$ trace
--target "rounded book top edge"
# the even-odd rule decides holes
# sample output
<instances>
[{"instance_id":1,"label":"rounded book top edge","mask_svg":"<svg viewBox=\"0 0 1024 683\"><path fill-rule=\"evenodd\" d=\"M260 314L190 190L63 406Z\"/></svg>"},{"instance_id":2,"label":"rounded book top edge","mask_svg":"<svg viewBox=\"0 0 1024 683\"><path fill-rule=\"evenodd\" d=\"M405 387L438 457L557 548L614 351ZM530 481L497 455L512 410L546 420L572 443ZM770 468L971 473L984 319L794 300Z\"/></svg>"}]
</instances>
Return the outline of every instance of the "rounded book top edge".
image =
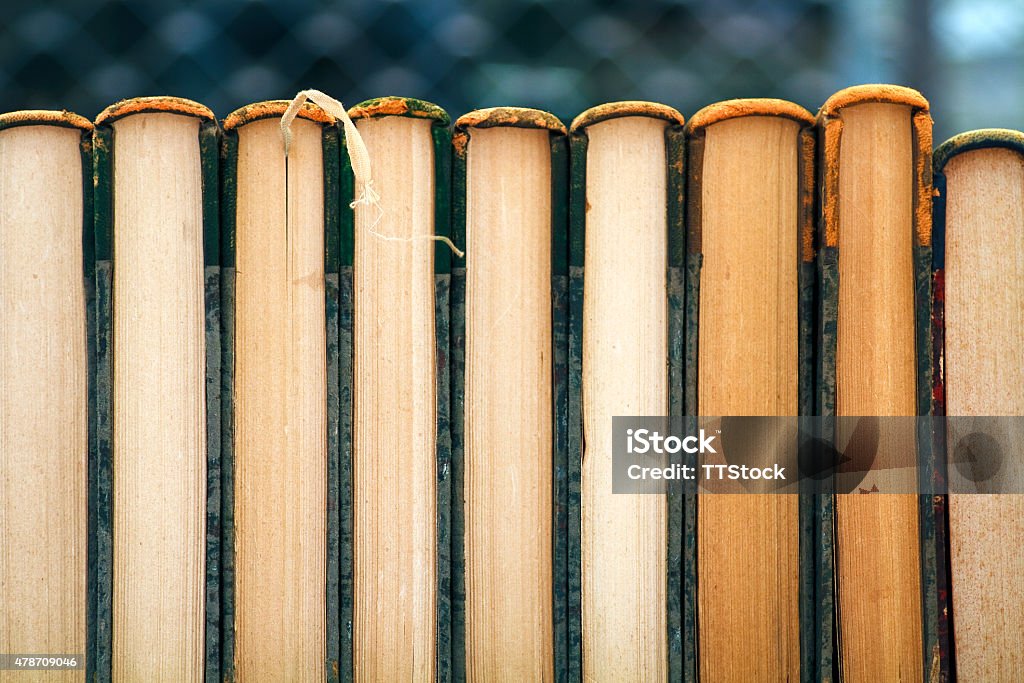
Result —
<instances>
[{"instance_id":1,"label":"rounded book top edge","mask_svg":"<svg viewBox=\"0 0 1024 683\"><path fill-rule=\"evenodd\" d=\"M1024 154L1024 133L1017 130L990 128L969 131L955 135L947 140L937 147L933 155L933 163L935 172L940 173L951 158L963 153L976 150L998 148L1008 149Z\"/></svg>"},{"instance_id":2,"label":"rounded book top edge","mask_svg":"<svg viewBox=\"0 0 1024 683\"><path fill-rule=\"evenodd\" d=\"M109 106L98 115L95 121L96 126L107 125L117 120L133 114L150 113L167 113L193 116L208 121L215 121L215 116L211 110L198 102L184 98L168 96L154 96L150 97L141 97L122 100Z\"/></svg>"},{"instance_id":3,"label":"rounded book top edge","mask_svg":"<svg viewBox=\"0 0 1024 683\"><path fill-rule=\"evenodd\" d=\"M687 131L691 134L698 132L716 123L732 119L751 116L773 116L792 120L803 126L812 126L815 120L814 115L804 108L790 101L770 98L750 98L748 99L733 99L712 104L701 109L690 118L686 125Z\"/></svg>"},{"instance_id":4,"label":"rounded book top edge","mask_svg":"<svg viewBox=\"0 0 1024 683\"><path fill-rule=\"evenodd\" d=\"M819 117L831 117L837 114L840 109L850 106L870 103L901 104L927 113L929 109L929 104L922 94L916 90L908 87L888 84L865 84L848 87L839 91L828 98L819 111Z\"/></svg>"},{"instance_id":5,"label":"rounded book top edge","mask_svg":"<svg viewBox=\"0 0 1024 683\"><path fill-rule=\"evenodd\" d=\"M34 125L52 125L77 129L88 132L93 131L93 124L87 118L66 110L22 110L0 114L0 130L21 126Z\"/></svg>"},{"instance_id":6,"label":"rounded book top edge","mask_svg":"<svg viewBox=\"0 0 1024 683\"><path fill-rule=\"evenodd\" d=\"M291 104L291 100L267 100L246 105L230 113L222 122L222 127L226 132L256 121L269 118L281 118ZM336 118L308 100L298 110L297 117L324 125L332 125L336 123Z\"/></svg>"},{"instance_id":7,"label":"rounded book top edge","mask_svg":"<svg viewBox=\"0 0 1024 683\"><path fill-rule=\"evenodd\" d=\"M472 111L458 118L455 124L458 129L473 128L508 127L529 128L547 130L564 135L567 131L565 125L554 115L545 111L531 108L511 107L491 107Z\"/></svg>"},{"instance_id":8,"label":"rounded book top edge","mask_svg":"<svg viewBox=\"0 0 1024 683\"><path fill-rule=\"evenodd\" d=\"M398 116L433 120L437 126L447 126L450 122L450 117L442 108L435 104L414 98L387 96L363 101L348 110L349 117L353 119L373 118L389 116Z\"/></svg>"},{"instance_id":9,"label":"rounded book top edge","mask_svg":"<svg viewBox=\"0 0 1024 683\"><path fill-rule=\"evenodd\" d=\"M685 122L683 115L673 108L659 103L644 101L619 101L598 105L587 110L578 115L572 122L569 129L571 133L576 133L589 126L609 119L633 116L642 116L665 120L673 124L682 126Z\"/></svg>"}]
</instances>

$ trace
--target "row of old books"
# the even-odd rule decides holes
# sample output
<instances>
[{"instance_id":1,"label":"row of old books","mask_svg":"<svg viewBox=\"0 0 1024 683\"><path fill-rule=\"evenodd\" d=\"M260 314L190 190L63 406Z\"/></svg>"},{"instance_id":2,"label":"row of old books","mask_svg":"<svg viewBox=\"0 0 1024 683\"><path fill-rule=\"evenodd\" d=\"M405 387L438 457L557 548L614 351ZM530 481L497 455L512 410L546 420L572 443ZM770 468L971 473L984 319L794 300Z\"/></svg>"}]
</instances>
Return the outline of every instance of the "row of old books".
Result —
<instances>
[{"instance_id":1,"label":"row of old books","mask_svg":"<svg viewBox=\"0 0 1024 683\"><path fill-rule=\"evenodd\" d=\"M1019 680L1024 674L1024 502L1013 496L612 494L611 421L621 415L1019 415L1024 409L1024 135L993 130L954 138L933 157L928 104L916 91L894 86L857 86L833 95L817 115L780 100L735 100L706 107L687 121L671 107L643 102L608 103L581 114L568 129L547 112L513 108L479 110L454 123L435 105L402 97L370 100L348 111L369 153L381 206L360 202L340 122L316 105L303 105L286 155L279 124L288 102L259 102L218 120L198 103L172 98L129 99L105 110L94 123L66 112L17 112L0 120L0 652L85 654L88 680L848 680ZM447 235L464 256L432 240Z\"/></svg>"}]
</instances>

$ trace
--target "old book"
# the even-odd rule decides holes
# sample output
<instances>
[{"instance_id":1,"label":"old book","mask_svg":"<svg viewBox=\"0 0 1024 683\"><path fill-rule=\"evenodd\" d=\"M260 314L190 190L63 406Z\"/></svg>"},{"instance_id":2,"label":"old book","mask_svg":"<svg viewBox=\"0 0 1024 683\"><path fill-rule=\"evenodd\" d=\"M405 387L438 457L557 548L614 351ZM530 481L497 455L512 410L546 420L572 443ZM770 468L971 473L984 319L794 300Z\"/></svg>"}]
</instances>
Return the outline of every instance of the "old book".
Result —
<instances>
[{"instance_id":1,"label":"old book","mask_svg":"<svg viewBox=\"0 0 1024 683\"><path fill-rule=\"evenodd\" d=\"M5 549L0 553L0 652L12 654L49 653L84 657L95 636L91 625L87 637L87 603L96 597L87 589L87 561L88 473L93 436L90 417L90 388L94 386L91 328L94 324L93 255L91 156L91 123L78 115L57 111L24 111L0 115L0 408L0 538ZM82 680L84 671L51 673L47 680Z\"/></svg>"},{"instance_id":2,"label":"old book","mask_svg":"<svg viewBox=\"0 0 1024 683\"><path fill-rule=\"evenodd\" d=\"M224 549L227 573L225 603L225 676L232 680L303 678L324 680L330 650L337 659L338 633L328 631L327 514L327 463L338 454L329 449L330 414L337 414L337 394L330 395L329 349L337 344L337 289L328 285L338 272L339 134L333 118L312 104L305 105L290 126L292 142L286 155L280 123L288 101L269 101L246 106L225 118L223 203L225 286L225 369L229 376L225 459L230 480L224 507L231 512Z\"/></svg>"},{"instance_id":3,"label":"old book","mask_svg":"<svg viewBox=\"0 0 1024 683\"><path fill-rule=\"evenodd\" d=\"M819 113L822 206L821 263L821 327L819 409L824 416L910 416L930 413L930 348L928 326L931 243L931 122L926 101L915 91L903 87L874 85L849 88L832 95ZM922 540L930 534L930 499L877 486L881 471L910 470L899 491L915 490L916 451L928 444L916 443L911 430L882 430L871 472L866 474L858 490L880 492L864 495L840 490L834 509L838 652L838 668L846 681L873 681L900 677L918 681L931 666L935 642L934 601L927 597L934 589L934 561ZM827 508L822 525L825 545L831 544Z\"/></svg>"},{"instance_id":4,"label":"old book","mask_svg":"<svg viewBox=\"0 0 1024 683\"><path fill-rule=\"evenodd\" d=\"M571 236L572 320L570 363L575 384L570 407L570 465L579 469L581 525L579 555L582 621L582 675L583 679L666 680L680 666L679 543L678 526L672 531L669 499L663 495L617 495L612 493L612 416L681 414L680 329L673 322L681 311L678 270L682 265L682 173L681 114L666 106L644 102L602 104L579 115L572 124ZM576 581L570 573L570 595Z\"/></svg>"},{"instance_id":5,"label":"old book","mask_svg":"<svg viewBox=\"0 0 1024 683\"><path fill-rule=\"evenodd\" d=\"M815 150L812 115L797 105L779 100L732 100L703 108L688 121L687 254L698 273L687 292L687 300L698 300L686 329L696 340L687 375L695 385L694 404L687 407L687 414L713 416L797 416L812 412L811 306L814 279L813 204ZM740 486L737 493L701 495L697 500L697 623L700 679L705 680L809 680L814 665L813 524L812 498L790 494L746 493Z\"/></svg>"},{"instance_id":6,"label":"old book","mask_svg":"<svg viewBox=\"0 0 1024 683\"><path fill-rule=\"evenodd\" d=\"M468 255L453 266L453 525L453 673L458 680L491 680L504 677L549 681L565 678L565 472L567 225L566 219L568 162L565 127L552 115L532 109L498 108L470 112L456 121L453 230L455 241Z\"/></svg>"},{"instance_id":7,"label":"old book","mask_svg":"<svg viewBox=\"0 0 1024 683\"><path fill-rule=\"evenodd\" d=\"M217 415L219 396L206 390L216 386L219 358L216 279L207 279L217 264L217 126L209 109L189 100L159 97L128 100L112 105L98 116L94 141L98 362L98 464L97 675L115 679L202 680L209 662L216 666L218 581L215 544L208 530L218 526L219 500L207 493L218 491L219 440L208 432L208 421Z\"/></svg>"},{"instance_id":8,"label":"old book","mask_svg":"<svg viewBox=\"0 0 1024 683\"><path fill-rule=\"evenodd\" d=\"M946 433L946 459L950 489L948 500L949 575L946 582L951 597L953 637L951 658L959 680L1020 680L1024 675L1020 637L1024 630L1024 558L1019 549L1024 540L1024 500L1018 495L986 493L985 486L1021 480L1021 463L1014 448L1007 449L993 476L980 471L966 479L984 495L965 494L956 481L964 460L959 455L960 440L968 437L958 420L969 416L1018 416L1024 414L1024 399L1019 391L1024 379L1024 362L1019 351L1024 340L1024 290L1020 285L1024 272L1024 135L1016 131L983 130L957 135L935 151L936 218L935 281L937 349L944 361L936 395L946 415L951 416ZM997 425L996 435L1018 445L1022 436L1014 424Z\"/></svg>"},{"instance_id":9,"label":"old book","mask_svg":"<svg viewBox=\"0 0 1024 683\"><path fill-rule=\"evenodd\" d=\"M349 111L372 159L374 189L380 196L380 206L362 202L354 209L352 285L352 551L352 668L356 679L447 679L450 664L449 583L450 438L448 431L448 328L450 260L449 248L434 241L433 235L448 235L450 219L451 134L447 114L435 105L412 99L390 97L363 102ZM356 187L344 203L364 196L365 188Z\"/></svg>"}]
</instances>

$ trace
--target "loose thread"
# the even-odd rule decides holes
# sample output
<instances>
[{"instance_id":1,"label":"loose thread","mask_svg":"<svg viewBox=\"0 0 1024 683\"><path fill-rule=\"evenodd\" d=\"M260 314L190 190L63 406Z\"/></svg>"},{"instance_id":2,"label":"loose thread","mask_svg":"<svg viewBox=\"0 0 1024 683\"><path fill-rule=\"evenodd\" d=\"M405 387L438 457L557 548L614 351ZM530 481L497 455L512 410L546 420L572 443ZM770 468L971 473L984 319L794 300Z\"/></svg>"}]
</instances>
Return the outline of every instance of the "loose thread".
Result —
<instances>
[{"instance_id":1,"label":"loose thread","mask_svg":"<svg viewBox=\"0 0 1024 683\"><path fill-rule=\"evenodd\" d=\"M319 90L309 89L298 92L281 118L281 129L285 155L287 159L292 139L291 125L303 104L308 100L314 103L326 112L342 122L345 133L346 147L355 178L357 193L357 197L349 206L354 209L359 205L363 205L375 207L377 215L368 229L369 234L383 241L411 243L420 240L438 241L444 243L459 257L463 257L464 253L447 237L439 235L421 235L405 237L382 234L376 229L384 215L384 208L380 200L380 196L373 187L371 163L368 151L360 133L350 118L342 103Z\"/></svg>"}]
</instances>

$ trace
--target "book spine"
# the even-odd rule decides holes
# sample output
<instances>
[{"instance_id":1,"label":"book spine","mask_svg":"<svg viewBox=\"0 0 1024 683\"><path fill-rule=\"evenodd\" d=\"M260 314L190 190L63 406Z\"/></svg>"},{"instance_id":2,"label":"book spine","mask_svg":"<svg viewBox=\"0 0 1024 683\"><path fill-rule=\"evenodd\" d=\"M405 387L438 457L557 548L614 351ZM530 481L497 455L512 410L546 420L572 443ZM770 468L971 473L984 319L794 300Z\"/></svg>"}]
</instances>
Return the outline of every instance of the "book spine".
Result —
<instances>
[{"instance_id":1,"label":"book spine","mask_svg":"<svg viewBox=\"0 0 1024 683\"><path fill-rule=\"evenodd\" d=\"M436 680L445 683L452 680L451 561L451 537L452 465L450 391L450 329L452 254L448 245L438 242L435 247L435 260L434 291L435 303L436 433L436 466L437 478L436 501L437 514L436 523L437 554L436 565L437 596L436 615ZM432 127L435 173L435 235L451 237L451 208L452 132L446 123Z\"/></svg>"},{"instance_id":2,"label":"book spine","mask_svg":"<svg viewBox=\"0 0 1024 683\"><path fill-rule=\"evenodd\" d=\"M452 495L451 500L451 593L450 598L451 620L451 672L453 681L465 681L467 677L466 614L465 499L465 383L466 323L465 315L467 286L466 257L455 256L452 260L450 296L451 311L450 330L451 354L450 358ZM460 250L466 251L466 207L468 132L460 131L455 136L452 167L452 240ZM458 141L464 135L465 143Z\"/></svg>"},{"instance_id":3,"label":"book spine","mask_svg":"<svg viewBox=\"0 0 1024 683\"><path fill-rule=\"evenodd\" d=\"M564 683L569 680L569 616L568 559L569 498L568 413L569 379L568 363L569 309L568 188L569 162L568 141L566 135L551 135L552 198L552 361L553 385L552 389L553 435L553 534L553 646L555 680Z\"/></svg>"},{"instance_id":4,"label":"book spine","mask_svg":"<svg viewBox=\"0 0 1024 683\"><path fill-rule=\"evenodd\" d=\"M339 455L337 479L337 505L339 584L339 634L340 638L338 680L348 683L353 680L353 491L352 483L353 447L353 325L354 303L353 276L354 241L354 211L344 199L354 196L355 181L350 159L341 144L339 184L341 200L339 206L338 337L338 427ZM344 132L340 139L344 143Z\"/></svg>"},{"instance_id":5,"label":"book spine","mask_svg":"<svg viewBox=\"0 0 1024 683\"><path fill-rule=\"evenodd\" d=\"M234 531L234 361L235 335L236 231L238 136L236 130L225 130L221 143L221 232L220 236L221 290L221 345L222 351L220 380L221 416L221 527L220 531L221 563L221 600L219 612L222 626L220 646L222 680L228 682L236 680L235 659L235 554Z\"/></svg>"},{"instance_id":6,"label":"book spine","mask_svg":"<svg viewBox=\"0 0 1024 683\"><path fill-rule=\"evenodd\" d=\"M814 386L816 318L816 272L814 239L816 146L816 136L812 127L806 127L800 132L800 153L798 163L799 183L799 246L800 261L798 273L798 411L801 416L814 415ZM817 578L815 558L818 551L818 535L815 530L819 496L801 492L799 504L799 556L800 578L799 586L800 652L801 681L807 683L815 680L819 651L817 644L817 612L819 605L816 587Z\"/></svg>"},{"instance_id":7,"label":"book spine","mask_svg":"<svg viewBox=\"0 0 1024 683\"><path fill-rule=\"evenodd\" d=\"M684 413L687 417L687 431L692 433L696 424L695 417L698 413L698 362L700 282L703 259L700 222L702 214L702 194L691 190L686 196L685 309L685 334ZM697 529L699 500L695 483L685 482L683 510L683 576L682 587L684 620L683 625L683 680L689 682L699 681L697 616L698 604ZM704 155L704 136L691 136L687 141L687 155L686 168L688 185L692 188L699 187ZM695 456L687 455L685 465L692 467L696 462Z\"/></svg>"},{"instance_id":8,"label":"book spine","mask_svg":"<svg viewBox=\"0 0 1024 683\"><path fill-rule=\"evenodd\" d=\"M685 226L686 148L684 131L682 125L673 125L666 128L665 135L666 155L668 255L667 273L668 331L668 355L669 417L676 418L684 416L684 392L686 333L686 243ZM676 487L670 487L667 493L667 633L668 672L670 681L680 681L684 675L686 643L685 636L685 619L694 613L685 608L685 577L692 579L695 574L695 564L685 564L685 522L684 511L688 496Z\"/></svg>"},{"instance_id":9,"label":"book spine","mask_svg":"<svg viewBox=\"0 0 1024 683\"><path fill-rule=\"evenodd\" d=\"M582 342L585 240L586 186L586 158L588 143L587 135L570 135L569 224L568 298L569 312L568 349L568 398L567 467L568 485L567 508L567 553L568 559L567 582L567 642L568 654L567 673L570 681L580 681L582 677L582 628L581 467L583 455L582 394Z\"/></svg>"},{"instance_id":10,"label":"book spine","mask_svg":"<svg viewBox=\"0 0 1024 683\"><path fill-rule=\"evenodd\" d=\"M839 680L835 655L836 626L835 565L835 506L832 494L816 494L814 515L815 555L814 560L815 592L814 636L816 657L815 678L820 681ZM819 289L817 331L819 339L817 365L818 402L815 414L827 418L835 418L835 365L838 309L838 256L836 247L824 245L819 250L817 258L818 284ZM824 426L823 433L830 433L830 429ZM822 424L830 424L832 420L826 419Z\"/></svg>"},{"instance_id":11,"label":"book spine","mask_svg":"<svg viewBox=\"0 0 1024 683\"><path fill-rule=\"evenodd\" d=\"M222 520L221 399L220 395L222 362L221 327L221 284L219 210L220 185L219 180L219 127L215 121L203 121L199 128L199 144L202 181L203 247L205 318L205 361L206 441L207 457L205 631L205 680L209 683L221 681L221 620L220 616L222 559L220 541Z\"/></svg>"},{"instance_id":12,"label":"book spine","mask_svg":"<svg viewBox=\"0 0 1024 683\"><path fill-rule=\"evenodd\" d=\"M113 540L112 515L112 378L113 357L112 336L112 235L113 213L112 183L113 169L113 130L109 126L94 130L92 175L94 191L93 201L95 238L95 384L95 434L93 458L90 467L90 484L91 516L96 534L90 549L91 618L90 681L111 681L112 590Z\"/></svg>"},{"instance_id":13,"label":"book spine","mask_svg":"<svg viewBox=\"0 0 1024 683\"><path fill-rule=\"evenodd\" d=\"M83 131L80 145L83 200L83 224L82 229L83 267L86 314L86 333L88 376L88 458L87 462L88 482L86 608L86 681L95 681L95 654L97 646L97 573L98 565L97 540L97 482L96 469L98 462L97 410L98 406L97 381L97 308L96 285L96 249L94 224L93 167L93 131Z\"/></svg>"},{"instance_id":14,"label":"book spine","mask_svg":"<svg viewBox=\"0 0 1024 683\"><path fill-rule=\"evenodd\" d=\"M933 354L931 328L932 309L933 205L932 120L927 112L915 111L911 120L915 144L913 157L915 172L913 260L915 289L914 297L915 339L917 362L917 415L933 416ZM944 535L944 517L937 516L929 489L935 478L932 420L919 420L917 434L920 496L919 501L921 558L923 647L924 671L932 679L941 671L941 649L939 641L938 568L937 538Z\"/></svg>"},{"instance_id":15,"label":"book spine","mask_svg":"<svg viewBox=\"0 0 1024 683\"><path fill-rule=\"evenodd\" d=\"M949 545L949 519L946 470L946 431L937 418L932 437L932 479L931 514L936 523L934 540L937 625L936 633L939 646L939 682L955 680L954 650L951 646L952 622L951 571ZM946 413L944 386L944 360L945 346L944 303L945 297L944 274L946 203L946 180L942 170L942 163L937 152L934 161L933 181L935 192L933 204L932 300L930 326L932 342L932 413L936 418L944 417Z\"/></svg>"},{"instance_id":16,"label":"book spine","mask_svg":"<svg viewBox=\"0 0 1024 683\"><path fill-rule=\"evenodd\" d=\"M342 644L344 636L342 631L341 530L341 473L342 469L341 440L341 360L340 356L341 290L341 209L340 179L343 172L340 132L338 126L324 126L322 134L324 216L325 311L327 404L326 409L327 425L326 554L326 621L325 668L327 682L336 683L341 680Z\"/></svg>"},{"instance_id":17,"label":"book spine","mask_svg":"<svg viewBox=\"0 0 1024 683\"><path fill-rule=\"evenodd\" d=\"M838 299L838 246L827 241L824 214L825 195L834 197L838 187L838 176L826 177L824 171L826 161L824 151L829 143L828 137L839 134L837 130L823 127L818 129L817 175L822 203L815 208L818 219L816 241L817 245L816 270L818 288L816 329L817 347L815 382L815 414L827 418L834 418L835 414ZM836 625L835 572L834 552L835 536L834 522L835 510L833 495L821 493L815 495L815 509L813 514L815 595L814 638L816 657L814 673L817 681L838 681L837 662L835 658ZM823 435L831 432L823 427Z\"/></svg>"}]
</instances>

